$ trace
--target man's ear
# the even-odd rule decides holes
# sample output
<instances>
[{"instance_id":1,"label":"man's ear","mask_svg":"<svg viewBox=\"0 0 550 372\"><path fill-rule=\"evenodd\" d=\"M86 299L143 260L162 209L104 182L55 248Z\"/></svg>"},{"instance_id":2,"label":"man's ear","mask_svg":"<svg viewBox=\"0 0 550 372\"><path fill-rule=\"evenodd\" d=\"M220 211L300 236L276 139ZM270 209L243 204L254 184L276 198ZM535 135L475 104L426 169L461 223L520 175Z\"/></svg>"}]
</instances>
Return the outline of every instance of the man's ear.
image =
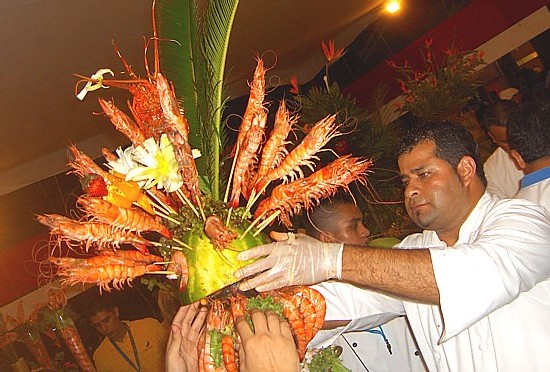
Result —
<instances>
[{"instance_id":1,"label":"man's ear","mask_svg":"<svg viewBox=\"0 0 550 372\"><path fill-rule=\"evenodd\" d=\"M527 164L526 163L520 153L515 150L516 149L511 149L509 153L510 157L512 157L512 158L520 170L524 170Z\"/></svg>"},{"instance_id":2,"label":"man's ear","mask_svg":"<svg viewBox=\"0 0 550 372\"><path fill-rule=\"evenodd\" d=\"M329 243L333 242L333 240L329 233L324 232L320 232L319 239L320 241L325 243Z\"/></svg>"},{"instance_id":3,"label":"man's ear","mask_svg":"<svg viewBox=\"0 0 550 372\"><path fill-rule=\"evenodd\" d=\"M118 306L115 306L113 309L113 313L115 314L118 319L119 317L119 310Z\"/></svg>"},{"instance_id":4,"label":"man's ear","mask_svg":"<svg viewBox=\"0 0 550 372\"><path fill-rule=\"evenodd\" d=\"M475 161L472 157L468 156L463 156L459 163L457 167L457 173L462 182L467 187L477 175L476 173L477 167Z\"/></svg>"}]
</instances>

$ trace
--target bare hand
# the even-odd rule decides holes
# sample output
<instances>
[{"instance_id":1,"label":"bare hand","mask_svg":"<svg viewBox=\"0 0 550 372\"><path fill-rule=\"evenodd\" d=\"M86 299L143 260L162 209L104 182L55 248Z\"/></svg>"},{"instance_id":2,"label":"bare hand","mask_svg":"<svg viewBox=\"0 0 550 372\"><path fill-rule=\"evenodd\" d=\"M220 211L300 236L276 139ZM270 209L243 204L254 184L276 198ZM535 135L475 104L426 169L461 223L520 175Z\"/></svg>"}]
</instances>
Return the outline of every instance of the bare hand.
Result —
<instances>
[{"instance_id":1,"label":"bare hand","mask_svg":"<svg viewBox=\"0 0 550 372\"><path fill-rule=\"evenodd\" d=\"M292 285L312 285L333 278L339 278L341 274L341 261L343 245L339 243L325 243L305 235L299 235L289 234L290 239L256 247L238 254L237 258L242 261L267 256L236 271L233 275L240 279L259 274L252 278L245 280L240 284L239 289L245 291L254 288L259 291L266 291Z\"/></svg>"},{"instance_id":2,"label":"bare hand","mask_svg":"<svg viewBox=\"0 0 550 372\"><path fill-rule=\"evenodd\" d=\"M172 322L171 329L166 352L166 372L194 372L198 370L198 356L197 345L200 333L205 321L207 313L207 308L203 307L199 308L199 303L197 302L190 305L180 307Z\"/></svg>"},{"instance_id":3,"label":"bare hand","mask_svg":"<svg viewBox=\"0 0 550 372\"><path fill-rule=\"evenodd\" d=\"M281 320L277 315L270 311L264 312L258 311L254 311L251 316L254 327L253 331L243 316L237 320L236 326L241 339L241 346L239 350L240 368L240 372L254 372L258 371L273 372L294 372L299 371L299 361L295 343L289 325L285 320Z\"/></svg>"}]
</instances>

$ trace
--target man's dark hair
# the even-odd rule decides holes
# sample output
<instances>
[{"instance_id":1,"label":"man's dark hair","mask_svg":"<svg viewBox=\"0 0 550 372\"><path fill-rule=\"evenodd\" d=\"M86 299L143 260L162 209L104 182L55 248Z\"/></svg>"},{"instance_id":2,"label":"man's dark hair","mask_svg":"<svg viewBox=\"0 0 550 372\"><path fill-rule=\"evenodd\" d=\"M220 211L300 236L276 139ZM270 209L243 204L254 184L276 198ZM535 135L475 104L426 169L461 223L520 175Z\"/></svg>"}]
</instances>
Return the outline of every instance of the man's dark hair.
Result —
<instances>
[{"instance_id":1,"label":"man's dark hair","mask_svg":"<svg viewBox=\"0 0 550 372\"><path fill-rule=\"evenodd\" d=\"M510 148L516 150L522 157L526 163L530 163L542 158L550 156L550 103L538 103L528 102L520 106L516 111L511 114L507 127L507 132Z\"/></svg>"},{"instance_id":2,"label":"man's dark hair","mask_svg":"<svg viewBox=\"0 0 550 372\"><path fill-rule=\"evenodd\" d=\"M432 141L435 145L435 155L450 164L456 170L460 161L464 156L468 156L474 159L476 166L476 173L485 186L487 184L483 168L483 164L479 155L479 150L478 145L469 131L459 124L447 121L427 123L414 127L403 135L398 142L397 156L411 152L416 145L426 141Z\"/></svg>"},{"instance_id":3,"label":"man's dark hair","mask_svg":"<svg viewBox=\"0 0 550 372\"><path fill-rule=\"evenodd\" d=\"M487 109L484 115L484 119L482 123L483 128L487 134L490 126L506 127L509 119L510 114L518 108L518 104L516 102L508 100L509 101L498 101L491 106Z\"/></svg>"},{"instance_id":4,"label":"man's dark hair","mask_svg":"<svg viewBox=\"0 0 550 372\"><path fill-rule=\"evenodd\" d=\"M111 296L104 294L93 298L87 312L89 318L103 311L113 311L117 306L111 297Z\"/></svg>"},{"instance_id":5,"label":"man's dark hair","mask_svg":"<svg viewBox=\"0 0 550 372\"><path fill-rule=\"evenodd\" d=\"M335 196L328 198L322 200L319 205L308 211L305 211L302 215L302 221L306 234L315 238L319 239L322 232L332 232L334 225L334 212L340 205L355 204L352 198L348 195L342 192L338 192Z\"/></svg>"}]
</instances>

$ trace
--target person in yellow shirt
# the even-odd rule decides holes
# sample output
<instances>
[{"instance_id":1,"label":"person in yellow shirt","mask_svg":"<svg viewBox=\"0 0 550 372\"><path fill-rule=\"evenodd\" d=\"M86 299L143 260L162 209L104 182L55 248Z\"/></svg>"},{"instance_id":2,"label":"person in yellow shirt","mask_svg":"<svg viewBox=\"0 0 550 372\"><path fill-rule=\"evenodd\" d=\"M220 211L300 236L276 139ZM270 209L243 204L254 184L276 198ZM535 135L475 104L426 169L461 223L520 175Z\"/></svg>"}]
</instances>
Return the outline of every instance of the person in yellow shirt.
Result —
<instances>
[{"instance_id":1,"label":"person in yellow shirt","mask_svg":"<svg viewBox=\"0 0 550 372\"><path fill-rule=\"evenodd\" d=\"M152 372L165 371L164 354L166 347L168 335L167 329L154 318L145 318L132 321L120 321L119 316L119 309L108 296L104 295L92 302L89 317L92 326L105 337L94 353L93 359L98 372L108 372L112 371L121 372Z\"/></svg>"}]
</instances>

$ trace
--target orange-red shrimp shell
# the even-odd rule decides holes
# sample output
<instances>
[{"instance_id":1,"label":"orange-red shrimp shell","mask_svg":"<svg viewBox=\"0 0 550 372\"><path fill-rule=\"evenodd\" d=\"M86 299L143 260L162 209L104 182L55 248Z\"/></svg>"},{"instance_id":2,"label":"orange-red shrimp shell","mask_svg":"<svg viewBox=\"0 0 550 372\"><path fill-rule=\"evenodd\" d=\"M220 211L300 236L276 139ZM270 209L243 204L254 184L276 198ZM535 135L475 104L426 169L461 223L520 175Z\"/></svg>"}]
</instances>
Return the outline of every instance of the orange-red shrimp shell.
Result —
<instances>
[{"instance_id":1,"label":"orange-red shrimp shell","mask_svg":"<svg viewBox=\"0 0 550 372\"><path fill-rule=\"evenodd\" d=\"M253 182L250 183L249 188L254 188L260 179L266 176L269 171L277 167L288 154L285 146L289 143L286 139L291 130L293 125L297 122L297 116L291 116L286 106L285 101L282 101L279 107L275 117L274 127L262 150L260 163Z\"/></svg>"},{"instance_id":2,"label":"orange-red shrimp shell","mask_svg":"<svg viewBox=\"0 0 550 372\"><path fill-rule=\"evenodd\" d=\"M237 363L238 363L237 356L235 348L235 343L233 337L230 335L224 335L221 342L222 350L223 363L227 372L238 372L238 368Z\"/></svg>"},{"instance_id":3,"label":"orange-red shrimp shell","mask_svg":"<svg viewBox=\"0 0 550 372\"><path fill-rule=\"evenodd\" d=\"M349 154L337 159L328 165L315 172L306 178L301 178L287 184L282 184L275 187L271 193L270 197L261 201L254 215L254 218L262 218L266 216L271 212L277 211L281 211L281 220L287 227L291 227L290 215L298 213L304 208L308 209L317 205L324 198L334 195L340 187L348 188L349 183L356 181L365 183L368 170L372 163L370 160L358 158L351 158Z\"/></svg>"},{"instance_id":4,"label":"orange-red shrimp shell","mask_svg":"<svg viewBox=\"0 0 550 372\"><path fill-rule=\"evenodd\" d=\"M58 258L54 263L58 264L59 269L57 273L62 279L62 283L72 285L79 283L94 283L98 285L100 289L110 292L112 286L116 289L121 290L124 283L131 285L131 281L137 277L144 275L150 272L161 270L161 266L157 265L131 265L131 263L121 264L112 264L108 263L104 265L97 266L84 259L85 262L78 263L74 267L74 261L70 260L68 264L64 263L62 258Z\"/></svg>"},{"instance_id":5,"label":"orange-red shrimp shell","mask_svg":"<svg viewBox=\"0 0 550 372\"><path fill-rule=\"evenodd\" d=\"M186 257L181 251L175 251L170 258L170 262L167 267L166 271L174 272L178 278L179 282L179 290L184 291L187 287L188 280L189 274L188 265Z\"/></svg>"},{"instance_id":6,"label":"orange-red shrimp shell","mask_svg":"<svg viewBox=\"0 0 550 372\"><path fill-rule=\"evenodd\" d=\"M52 235L57 235L59 239L65 241L70 245L74 245L74 243L83 243L87 252L91 246L96 246L100 249L113 248L119 248L121 244L130 244L134 246L143 253L148 253L146 247L152 245L149 241L131 232L122 230L114 231L111 226L107 224L75 221L64 216L56 214L37 215L37 220L41 223L49 227Z\"/></svg>"},{"instance_id":7,"label":"orange-red shrimp shell","mask_svg":"<svg viewBox=\"0 0 550 372\"><path fill-rule=\"evenodd\" d=\"M115 228L139 233L145 231L154 231L169 239L172 237L172 233L162 224L149 214L137 208L126 208L117 206L101 198L85 196L81 196L76 203L82 207L85 213L94 221L109 224Z\"/></svg>"},{"instance_id":8,"label":"orange-red shrimp shell","mask_svg":"<svg viewBox=\"0 0 550 372\"><path fill-rule=\"evenodd\" d=\"M231 195L229 203L231 207L236 208L239 204L239 199L241 194L248 198L248 185L251 181L253 170L257 161L257 152L260 147L265 135L265 128L267 120L267 110L262 110L252 117L252 124L246 136L243 141L242 146L238 148L233 175Z\"/></svg>"},{"instance_id":9,"label":"orange-red shrimp shell","mask_svg":"<svg viewBox=\"0 0 550 372\"><path fill-rule=\"evenodd\" d=\"M230 245L233 240L238 237L238 234L229 230L218 216L214 215L211 215L206 218L204 230L206 235L209 237L214 247L220 250L225 248Z\"/></svg>"},{"instance_id":10,"label":"orange-red shrimp shell","mask_svg":"<svg viewBox=\"0 0 550 372\"><path fill-rule=\"evenodd\" d=\"M257 185L256 191L263 189L270 182L281 178L293 180L299 176L304 177L303 173L300 167L305 166L314 171L314 165L311 159L317 159L315 154L333 138L339 134L338 130L338 125L335 123L336 115L332 115L326 117L315 124L311 130L304 138L284 159L279 166L269 172Z\"/></svg>"},{"instance_id":11,"label":"orange-red shrimp shell","mask_svg":"<svg viewBox=\"0 0 550 372\"><path fill-rule=\"evenodd\" d=\"M146 137L138 126L135 121L117 107L111 101L107 101L99 97L99 103L105 113L110 118L111 122L115 127L119 131L125 135L132 143L135 146L141 145L146 139Z\"/></svg>"}]
</instances>

